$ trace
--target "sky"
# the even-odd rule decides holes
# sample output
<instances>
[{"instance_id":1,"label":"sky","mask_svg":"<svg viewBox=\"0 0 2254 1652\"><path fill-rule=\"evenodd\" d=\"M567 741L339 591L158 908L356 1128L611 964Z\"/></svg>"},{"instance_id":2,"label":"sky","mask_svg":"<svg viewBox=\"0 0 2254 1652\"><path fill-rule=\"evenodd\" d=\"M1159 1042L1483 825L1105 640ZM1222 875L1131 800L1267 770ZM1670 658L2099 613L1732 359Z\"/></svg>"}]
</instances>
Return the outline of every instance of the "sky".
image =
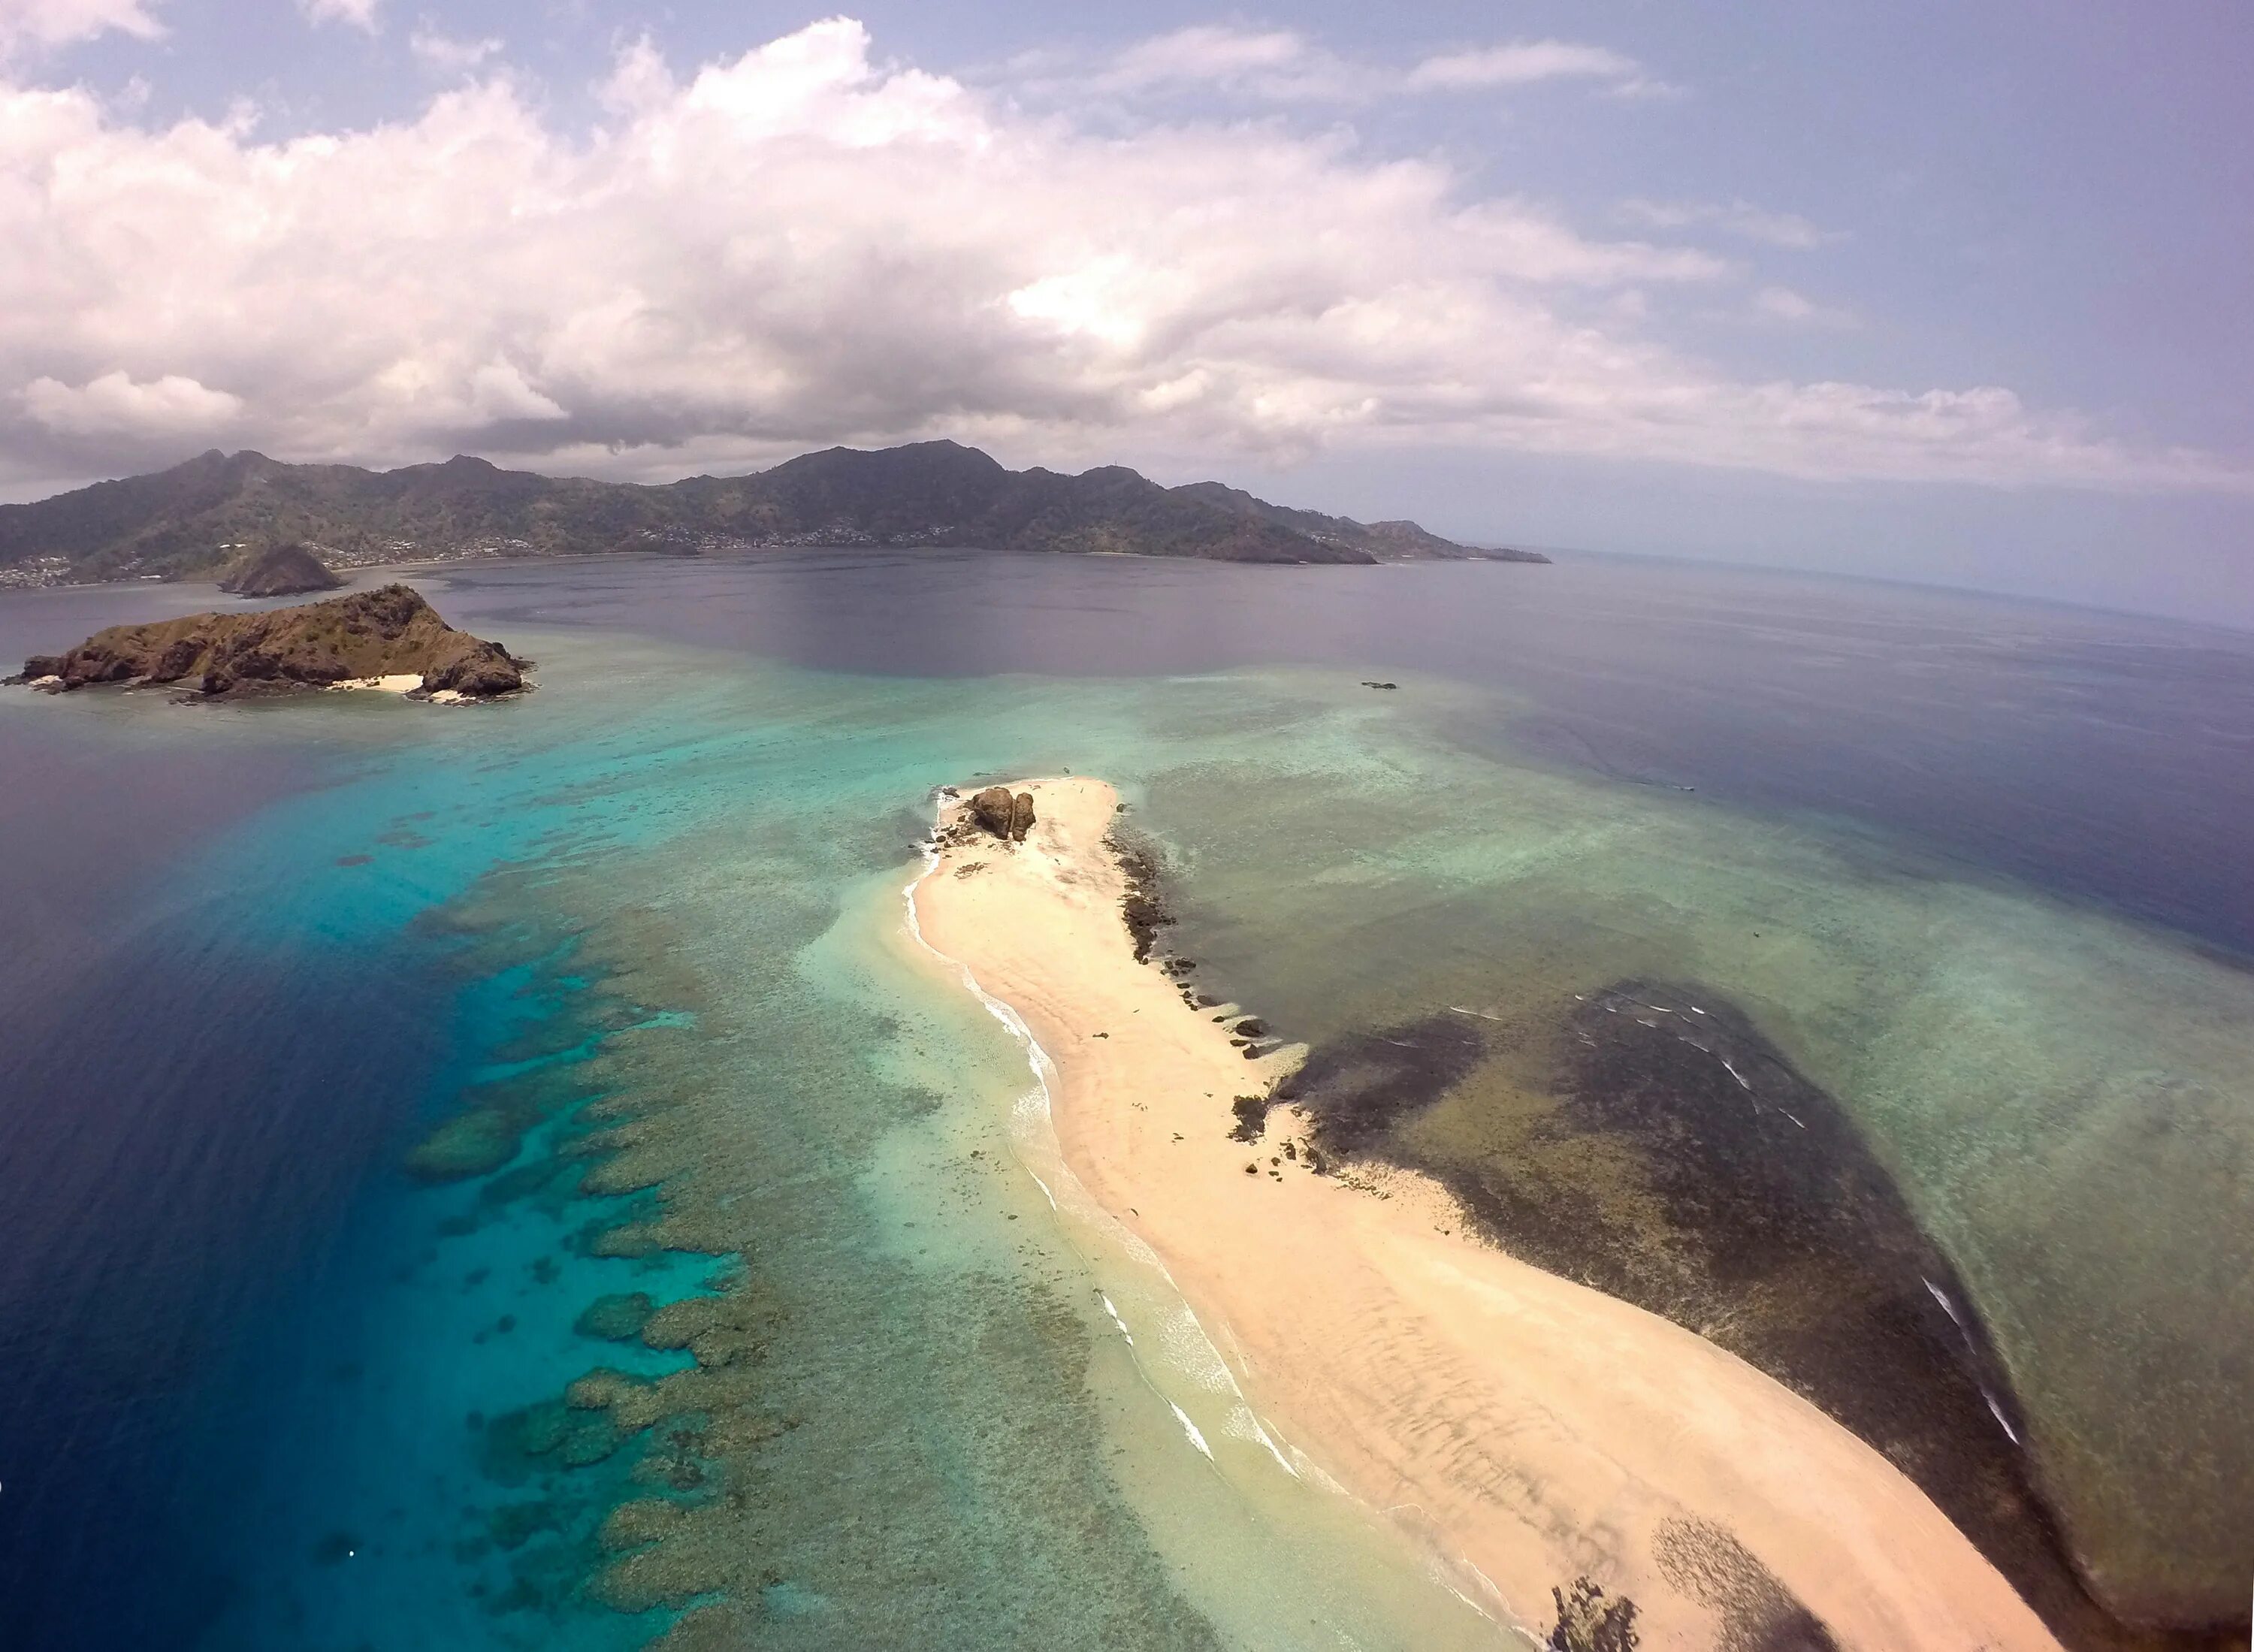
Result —
<instances>
[{"instance_id":1,"label":"sky","mask_svg":"<svg viewBox=\"0 0 2254 1652\"><path fill-rule=\"evenodd\" d=\"M758 468L808 448L954 437L1016 465L1131 464L1169 483L1214 476L1281 500L1493 542L1722 559L1974 586L2254 626L2253 10L2238 0L1633 3L1273 5L864 4L837 14L751 1L640 7L601 0L0 0L0 498L25 499L219 448L389 466L466 452L528 469L646 480Z\"/></svg>"}]
</instances>

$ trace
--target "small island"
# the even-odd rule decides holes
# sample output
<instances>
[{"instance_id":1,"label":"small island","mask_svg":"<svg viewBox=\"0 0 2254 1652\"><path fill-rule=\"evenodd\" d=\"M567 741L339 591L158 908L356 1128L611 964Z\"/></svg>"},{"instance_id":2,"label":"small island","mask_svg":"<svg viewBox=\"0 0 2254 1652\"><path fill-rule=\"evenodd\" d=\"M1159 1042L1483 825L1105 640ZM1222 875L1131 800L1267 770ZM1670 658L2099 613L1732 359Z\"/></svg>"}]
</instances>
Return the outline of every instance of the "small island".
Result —
<instances>
[{"instance_id":1,"label":"small island","mask_svg":"<svg viewBox=\"0 0 2254 1652\"><path fill-rule=\"evenodd\" d=\"M219 583L221 591L246 598L266 598L339 589L346 583L303 543L283 542L248 551L238 560Z\"/></svg>"},{"instance_id":2,"label":"small island","mask_svg":"<svg viewBox=\"0 0 2254 1652\"><path fill-rule=\"evenodd\" d=\"M197 614L153 623L109 627L60 655L33 655L9 682L59 693L97 684L185 684L206 699L328 688L379 688L441 703L484 700L520 691L529 662L512 656L502 646L452 627L412 587L396 584L315 603L262 612Z\"/></svg>"}]
</instances>

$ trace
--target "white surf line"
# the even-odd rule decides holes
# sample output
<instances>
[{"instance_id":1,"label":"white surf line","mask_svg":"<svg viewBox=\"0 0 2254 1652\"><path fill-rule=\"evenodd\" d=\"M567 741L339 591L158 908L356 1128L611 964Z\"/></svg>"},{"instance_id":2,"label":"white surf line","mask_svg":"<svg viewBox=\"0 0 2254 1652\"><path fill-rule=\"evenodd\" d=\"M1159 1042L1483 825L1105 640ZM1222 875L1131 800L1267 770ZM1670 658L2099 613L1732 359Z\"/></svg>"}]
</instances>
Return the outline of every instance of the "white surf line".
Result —
<instances>
[{"instance_id":1,"label":"white surf line","mask_svg":"<svg viewBox=\"0 0 2254 1652\"><path fill-rule=\"evenodd\" d=\"M1956 1324L1975 1361L1975 1381L1988 1408L2010 1440L2017 1446L2023 1443L1993 1395L1977 1375L1977 1363L1979 1351L1968 1326L1950 1297L1930 1279L1921 1277L1928 1290Z\"/></svg>"},{"instance_id":2,"label":"white surf line","mask_svg":"<svg viewBox=\"0 0 2254 1652\"><path fill-rule=\"evenodd\" d=\"M1186 1433L1191 1444L1210 1461L1216 1461L1213 1451L1197 1425L1179 1404L1169 1400L1168 1404L1175 1418Z\"/></svg>"}]
</instances>

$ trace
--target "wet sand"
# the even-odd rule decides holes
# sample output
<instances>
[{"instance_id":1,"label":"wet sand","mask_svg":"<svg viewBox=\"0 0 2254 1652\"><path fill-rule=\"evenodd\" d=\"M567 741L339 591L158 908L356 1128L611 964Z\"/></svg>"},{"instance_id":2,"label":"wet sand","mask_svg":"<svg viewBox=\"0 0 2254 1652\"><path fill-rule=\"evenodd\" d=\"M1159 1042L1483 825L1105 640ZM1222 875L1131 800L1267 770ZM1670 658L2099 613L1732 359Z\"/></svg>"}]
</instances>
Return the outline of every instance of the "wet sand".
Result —
<instances>
[{"instance_id":1,"label":"wet sand","mask_svg":"<svg viewBox=\"0 0 2254 1652\"><path fill-rule=\"evenodd\" d=\"M1646 1647L2050 1648L2057 1644L2005 1580L1909 1480L1840 1424L1742 1361L1653 1314L1522 1264L1466 1233L1461 1210L1438 1184L1412 1172L1355 1167L1349 1179L1310 1169L1301 1121L1278 1105L1256 1144L1231 1139L1236 1097L1264 1095L1297 1060L1291 1050L1249 1059L1213 1012L1191 1008L1169 977L1137 959L1120 908L1127 881L1104 841L1116 799L1102 782L1077 778L1031 783L1039 819L1022 846L983 838L943 848L912 897L924 940L1018 1014L1055 1065L1052 1116L1062 1153L1089 1194L1156 1251L1193 1308L1222 1330L1217 1340L1266 1424L1323 1472L1417 1535L1494 1614L1544 1634L1557 1615L1550 1593L1586 1578L1636 1604L1635 1628Z\"/></svg>"}]
</instances>

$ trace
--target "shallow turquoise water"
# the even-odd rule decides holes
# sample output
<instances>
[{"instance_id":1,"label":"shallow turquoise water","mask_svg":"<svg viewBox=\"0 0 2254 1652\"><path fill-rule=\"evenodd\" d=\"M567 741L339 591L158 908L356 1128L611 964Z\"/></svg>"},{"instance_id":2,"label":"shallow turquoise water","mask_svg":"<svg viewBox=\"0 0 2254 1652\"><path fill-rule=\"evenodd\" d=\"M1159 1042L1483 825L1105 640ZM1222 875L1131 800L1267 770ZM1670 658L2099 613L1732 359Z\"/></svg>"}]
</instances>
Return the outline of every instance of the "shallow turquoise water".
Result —
<instances>
[{"instance_id":1,"label":"shallow turquoise water","mask_svg":"<svg viewBox=\"0 0 2254 1652\"><path fill-rule=\"evenodd\" d=\"M260 1117L258 1172L293 1214L229 1272L209 1346L152 1385L178 1402L179 1471L158 1494L72 1473L0 1469L0 1516L91 1533L62 1575L103 1578L110 1504L171 1534L166 1565L67 1643L273 1647L634 1646L702 1607L724 1645L1476 1645L1498 1634L1380 1530L1260 1475L1259 1452L1210 1463L1186 1442L1174 1404L1222 1427L1192 1368L1129 1352L1102 1305L1163 1320L1169 1307L1048 1209L1014 1156L1009 1111L1027 1082L1021 1055L983 1010L920 976L897 949L898 891L937 783L1074 769L1112 778L1167 850L1185 909L1179 939L1231 993L1310 1040L1463 1005L1530 1016L1574 990L1632 974L1696 978L1723 989L1851 1110L1964 1271L2058 1444L2092 1475L2211 1473L2225 1542L2250 1467L2220 1449L2172 1458L2161 1446L2184 1415L2231 1416L2254 1340L2254 1193L2248 1167L2254 976L2160 930L1957 863L1856 820L1761 810L1564 765L1503 737L1530 694L1408 673L1387 696L1339 672L1271 664L1139 676L891 676L812 669L622 632L540 627L531 613L506 639L542 660L541 691L516 704L452 712L360 699L197 715L147 698L9 704L136 761L155 748L246 763L284 738L305 753L304 774L182 846L102 937L153 991L104 1012L152 1051L144 1130L187 1143L143 1197L193 1203L249 1162L193 1148L215 1111ZM724 1288L756 1309L727 1365L730 1402L596 1450L524 1452L522 1420L596 1366L654 1380L692 1356L589 1337L573 1324L596 1297L639 1290L662 1305ZM433 1125L497 1095L536 1118L497 1172L431 1186L400 1169ZM670 1541L606 1586L601 1526L620 1502L722 1509L702 1545ZM188 1046L214 1052L195 1095L158 1082ZM57 1267L65 1241L18 1229L13 1250ZM602 1234L653 1222L655 1249L624 1256ZM1547 1580L1525 1580L1511 1604L1535 1620ZM102 1278L102 1246L80 1226L85 1278ZM2139 1387L2154 1359L2175 1373L2165 1395ZM583 1191L593 1165L638 1189ZM2082 1357L2100 1325L2119 1359Z\"/></svg>"}]
</instances>

